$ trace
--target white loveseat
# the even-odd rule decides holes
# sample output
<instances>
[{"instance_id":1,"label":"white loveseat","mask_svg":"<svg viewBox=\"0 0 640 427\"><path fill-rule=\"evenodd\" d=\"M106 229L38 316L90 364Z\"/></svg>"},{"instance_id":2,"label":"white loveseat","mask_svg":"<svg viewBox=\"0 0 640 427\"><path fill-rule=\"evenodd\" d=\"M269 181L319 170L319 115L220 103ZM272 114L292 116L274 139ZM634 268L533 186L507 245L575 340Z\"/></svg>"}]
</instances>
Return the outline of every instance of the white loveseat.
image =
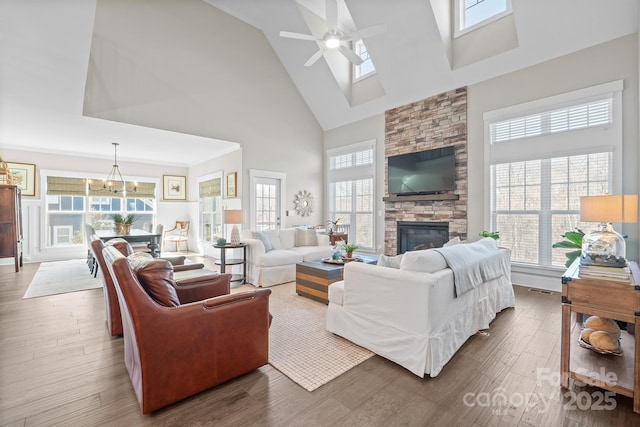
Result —
<instances>
[{"instance_id":1,"label":"white loveseat","mask_svg":"<svg viewBox=\"0 0 640 427\"><path fill-rule=\"evenodd\" d=\"M398 269L360 263L348 263L344 270L344 280L331 284L329 288L329 302L326 321L326 329L405 367L422 378L425 374L435 377L467 339L481 329L487 329L498 312L515 304L510 272L510 250L499 249L495 243L483 239L477 242L458 245L442 250L451 250L459 246L466 250L476 248L481 249L480 266L473 267L477 283L472 289L455 297L454 273L441 253L436 249L408 252L402 255ZM461 283L463 277L455 276ZM465 254L458 249L457 254Z\"/></svg>"},{"instance_id":2,"label":"white loveseat","mask_svg":"<svg viewBox=\"0 0 640 427\"><path fill-rule=\"evenodd\" d=\"M298 228L287 228L279 230L269 230L261 232L246 230L241 231L241 241L248 244L247 267L248 282L259 287L267 287L294 281L296 276L296 264L305 261L317 260L331 256L331 248L328 235L318 234L314 229Z\"/></svg>"}]
</instances>

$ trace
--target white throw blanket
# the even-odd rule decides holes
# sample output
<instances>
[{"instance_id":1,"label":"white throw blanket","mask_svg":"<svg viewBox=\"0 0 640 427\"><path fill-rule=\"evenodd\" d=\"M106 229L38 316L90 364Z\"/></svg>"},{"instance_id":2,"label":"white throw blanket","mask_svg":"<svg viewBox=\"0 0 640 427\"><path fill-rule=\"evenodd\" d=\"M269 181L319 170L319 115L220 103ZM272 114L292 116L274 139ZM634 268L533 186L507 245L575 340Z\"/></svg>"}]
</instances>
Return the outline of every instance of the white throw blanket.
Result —
<instances>
[{"instance_id":1,"label":"white throw blanket","mask_svg":"<svg viewBox=\"0 0 640 427\"><path fill-rule=\"evenodd\" d=\"M473 243L465 244L459 244L442 248L435 248L435 250L442 254L453 273L454 279L455 296L458 297L474 288L480 284L499 277L503 274L501 268L501 263L498 249L495 240L487 237Z\"/></svg>"}]
</instances>

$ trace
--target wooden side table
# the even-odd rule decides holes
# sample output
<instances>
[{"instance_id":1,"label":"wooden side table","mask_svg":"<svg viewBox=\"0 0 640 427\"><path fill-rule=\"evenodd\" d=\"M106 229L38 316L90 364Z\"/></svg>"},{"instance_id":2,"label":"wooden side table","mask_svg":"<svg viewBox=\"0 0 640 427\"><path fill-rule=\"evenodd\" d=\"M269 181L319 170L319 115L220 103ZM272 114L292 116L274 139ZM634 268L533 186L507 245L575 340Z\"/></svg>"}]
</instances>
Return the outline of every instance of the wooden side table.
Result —
<instances>
[{"instance_id":1,"label":"wooden side table","mask_svg":"<svg viewBox=\"0 0 640 427\"><path fill-rule=\"evenodd\" d=\"M245 243L241 243L237 245L222 245L213 244L214 248L220 249L220 260L215 262L215 264L220 266L220 273L226 273L226 266L241 265L243 266L243 274L233 274L231 278L231 282L240 282L236 287L246 283L247 273L247 251L248 245ZM243 253L243 258L235 258L227 259L226 252L229 249L237 249L242 247Z\"/></svg>"},{"instance_id":2,"label":"wooden side table","mask_svg":"<svg viewBox=\"0 0 640 427\"><path fill-rule=\"evenodd\" d=\"M348 234L346 233L342 233L332 232L334 233L330 234L329 233L330 243L333 246L342 241L344 243L348 243Z\"/></svg>"},{"instance_id":3,"label":"wooden side table","mask_svg":"<svg viewBox=\"0 0 640 427\"><path fill-rule=\"evenodd\" d=\"M626 283L604 279L579 278L579 258L568 268L562 278L562 320L561 343L561 387L568 388L572 379L633 398L633 411L640 414L640 270L635 262L629 262L632 274L632 283ZM621 344L623 356L602 355L587 349L579 347L578 342L582 327L583 314L595 315L626 322L635 329L634 336L622 330ZM611 381L601 376L615 374L615 381ZM573 314L576 322L571 322Z\"/></svg>"}]
</instances>

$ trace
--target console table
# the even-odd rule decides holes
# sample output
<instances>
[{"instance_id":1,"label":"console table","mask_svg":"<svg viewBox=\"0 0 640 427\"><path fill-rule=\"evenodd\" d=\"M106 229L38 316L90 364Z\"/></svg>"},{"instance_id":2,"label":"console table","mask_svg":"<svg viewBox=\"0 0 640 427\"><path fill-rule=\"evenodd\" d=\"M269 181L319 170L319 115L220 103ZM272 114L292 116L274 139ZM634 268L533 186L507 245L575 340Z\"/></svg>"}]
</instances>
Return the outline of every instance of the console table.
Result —
<instances>
[{"instance_id":1,"label":"console table","mask_svg":"<svg viewBox=\"0 0 640 427\"><path fill-rule=\"evenodd\" d=\"M243 274L232 274L231 282L240 282L236 287L246 283L247 271L246 272L247 264L247 252L248 244L244 243L240 243L237 245L221 245L213 244L214 248L220 249L220 260L214 262L215 264L220 266L220 273L226 273L226 266L241 265L243 266ZM225 252L229 249L238 249L242 247L243 253L243 258L232 258L228 259Z\"/></svg>"},{"instance_id":2,"label":"console table","mask_svg":"<svg viewBox=\"0 0 640 427\"><path fill-rule=\"evenodd\" d=\"M626 283L604 279L579 278L579 257L566 271L562 278L562 319L561 342L561 387L569 388L571 379L582 382L633 398L633 411L640 414L640 270L635 262L630 262L632 282ZM583 314L595 315L625 322L635 330L634 335L622 330L621 342L622 356L604 355L579 347L578 343L583 323ZM617 378L615 382L608 382L601 378L603 374L615 373Z\"/></svg>"}]
</instances>

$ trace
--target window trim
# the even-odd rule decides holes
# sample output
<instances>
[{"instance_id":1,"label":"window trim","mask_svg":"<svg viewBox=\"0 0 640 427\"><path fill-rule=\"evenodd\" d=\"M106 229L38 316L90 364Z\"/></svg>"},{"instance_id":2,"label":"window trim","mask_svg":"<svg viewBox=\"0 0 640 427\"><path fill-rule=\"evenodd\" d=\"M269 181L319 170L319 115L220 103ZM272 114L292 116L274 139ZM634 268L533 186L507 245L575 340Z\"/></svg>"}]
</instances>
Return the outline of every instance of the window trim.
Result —
<instances>
[{"instance_id":1,"label":"window trim","mask_svg":"<svg viewBox=\"0 0 640 427\"><path fill-rule=\"evenodd\" d=\"M465 0L454 0L454 30L453 37L457 38L482 27L490 24L500 19L513 13L512 3L511 0L506 0L506 10L490 17L464 29L462 27L464 16L463 12L464 8L463 4Z\"/></svg>"}]
</instances>

